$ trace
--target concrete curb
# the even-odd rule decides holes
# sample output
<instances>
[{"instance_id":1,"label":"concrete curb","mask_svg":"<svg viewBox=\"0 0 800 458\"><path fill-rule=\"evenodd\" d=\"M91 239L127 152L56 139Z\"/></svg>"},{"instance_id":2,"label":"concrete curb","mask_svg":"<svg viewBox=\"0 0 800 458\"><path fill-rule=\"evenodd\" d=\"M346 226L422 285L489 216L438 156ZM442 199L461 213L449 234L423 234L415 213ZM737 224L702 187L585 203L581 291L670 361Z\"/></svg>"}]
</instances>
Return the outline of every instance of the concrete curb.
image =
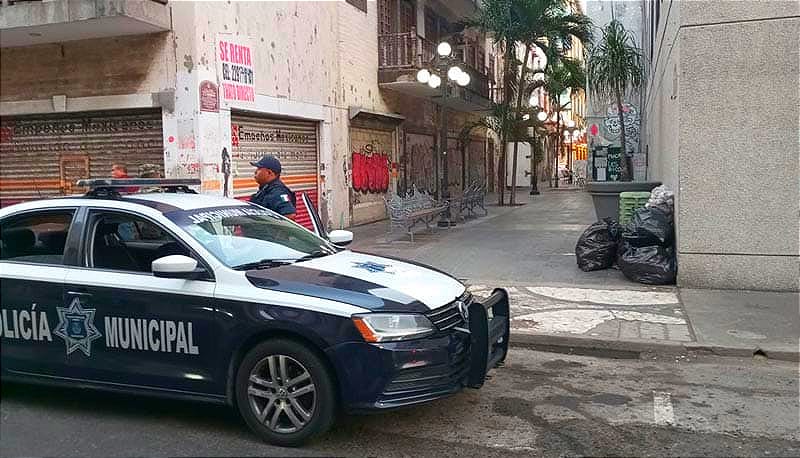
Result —
<instances>
[{"instance_id":1,"label":"concrete curb","mask_svg":"<svg viewBox=\"0 0 800 458\"><path fill-rule=\"evenodd\" d=\"M732 357L752 357L756 355L760 355L770 359L794 362L800 361L800 352L764 349L756 346L750 347L730 347L692 342L682 342L659 340L607 340L587 337L544 334L515 333L513 329L508 343L513 347L526 348L537 350L564 353L585 354L627 359L638 359L641 355L646 353L670 355L680 355L692 352L708 353L719 356Z\"/></svg>"}]
</instances>

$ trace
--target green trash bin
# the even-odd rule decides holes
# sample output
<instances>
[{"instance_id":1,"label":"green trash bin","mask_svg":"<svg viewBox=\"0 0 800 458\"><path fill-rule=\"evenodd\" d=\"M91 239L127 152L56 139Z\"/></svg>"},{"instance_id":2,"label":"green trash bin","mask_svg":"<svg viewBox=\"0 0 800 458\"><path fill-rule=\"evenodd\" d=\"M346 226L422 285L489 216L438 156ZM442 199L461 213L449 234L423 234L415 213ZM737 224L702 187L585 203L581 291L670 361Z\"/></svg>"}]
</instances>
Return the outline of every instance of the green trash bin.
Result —
<instances>
[{"instance_id":1,"label":"green trash bin","mask_svg":"<svg viewBox=\"0 0 800 458\"><path fill-rule=\"evenodd\" d=\"M621 192L619 195L619 224L624 225L628 223L637 209L644 207L650 196L650 192Z\"/></svg>"}]
</instances>

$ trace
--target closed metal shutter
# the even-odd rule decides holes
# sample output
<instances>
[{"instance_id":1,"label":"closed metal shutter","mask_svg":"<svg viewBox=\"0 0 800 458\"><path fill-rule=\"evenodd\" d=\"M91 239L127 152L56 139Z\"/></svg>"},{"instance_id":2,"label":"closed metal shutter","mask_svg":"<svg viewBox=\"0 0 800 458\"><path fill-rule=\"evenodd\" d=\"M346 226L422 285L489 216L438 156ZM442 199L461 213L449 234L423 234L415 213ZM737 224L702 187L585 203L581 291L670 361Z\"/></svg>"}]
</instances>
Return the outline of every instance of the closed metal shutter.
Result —
<instances>
[{"instance_id":1,"label":"closed metal shutter","mask_svg":"<svg viewBox=\"0 0 800 458\"><path fill-rule=\"evenodd\" d=\"M313 227L307 210L299 197L304 191L318 209L318 142L317 133L318 123L311 121L292 120L239 113L232 113L232 159L234 196L241 199L247 199L259 189L253 177L254 169L250 162L258 160L266 154L272 154L280 160L282 168L281 179L298 197L296 221L309 229Z\"/></svg>"},{"instance_id":2,"label":"closed metal shutter","mask_svg":"<svg viewBox=\"0 0 800 458\"><path fill-rule=\"evenodd\" d=\"M161 111L157 110L139 110L135 111L89 112L47 115L4 117L0 120L0 206L27 200L75 193L85 191L74 186L76 180L83 178L108 177L114 163L126 164L130 177L135 177L138 172L138 166L144 163L155 163L163 167L164 160Z\"/></svg>"}]
</instances>

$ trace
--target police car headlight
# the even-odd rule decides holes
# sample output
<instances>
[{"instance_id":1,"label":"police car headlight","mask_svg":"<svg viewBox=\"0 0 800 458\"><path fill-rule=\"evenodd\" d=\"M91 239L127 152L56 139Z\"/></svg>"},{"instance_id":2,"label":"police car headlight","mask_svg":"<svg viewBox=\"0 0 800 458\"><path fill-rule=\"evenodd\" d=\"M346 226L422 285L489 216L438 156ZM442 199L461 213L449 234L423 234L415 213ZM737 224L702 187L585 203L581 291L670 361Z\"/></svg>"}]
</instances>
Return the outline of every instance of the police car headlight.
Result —
<instances>
[{"instance_id":1,"label":"police car headlight","mask_svg":"<svg viewBox=\"0 0 800 458\"><path fill-rule=\"evenodd\" d=\"M423 315L415 314L395 314L375 313L371 314L354 315L352 319L356 327L363 337L368 342L381 342L405 340L423 337L435 333L435 328L428 318Z\"/></svg>"}]
</instances>

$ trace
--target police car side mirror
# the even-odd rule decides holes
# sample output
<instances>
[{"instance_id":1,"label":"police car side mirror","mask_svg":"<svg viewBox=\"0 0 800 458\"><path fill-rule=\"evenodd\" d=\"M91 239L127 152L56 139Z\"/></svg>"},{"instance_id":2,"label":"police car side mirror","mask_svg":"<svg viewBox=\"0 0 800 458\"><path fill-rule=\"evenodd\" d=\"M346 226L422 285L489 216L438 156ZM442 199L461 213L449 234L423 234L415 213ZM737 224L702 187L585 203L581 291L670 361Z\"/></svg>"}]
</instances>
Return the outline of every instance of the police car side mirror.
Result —
<instances>
[{"instance_id":1,"label":"police car side mirror","mask_svg":"<svg viewBox=\"0 0 800 458\"><path fill-rule=\"evenodd\" d=\"M207 276L207 271L203 268L198 266L198 261L188 256L180 255L169 255L157 259L152 262L152 271L154 276L162 278L189 279L199 279Z\"/></svg>"},{"instance_id":2,"label":"police car side mirror","mask_svg":"<svg viewBox=\"0 0 800 458\"><path fill-rule=\"evenodd\" d=\"M353 240L353 233L349 231L343 230L332 230L328 235L328 239L333 243L337 245L344 246L350 244Z\"/></svg>"}]
</instances>

